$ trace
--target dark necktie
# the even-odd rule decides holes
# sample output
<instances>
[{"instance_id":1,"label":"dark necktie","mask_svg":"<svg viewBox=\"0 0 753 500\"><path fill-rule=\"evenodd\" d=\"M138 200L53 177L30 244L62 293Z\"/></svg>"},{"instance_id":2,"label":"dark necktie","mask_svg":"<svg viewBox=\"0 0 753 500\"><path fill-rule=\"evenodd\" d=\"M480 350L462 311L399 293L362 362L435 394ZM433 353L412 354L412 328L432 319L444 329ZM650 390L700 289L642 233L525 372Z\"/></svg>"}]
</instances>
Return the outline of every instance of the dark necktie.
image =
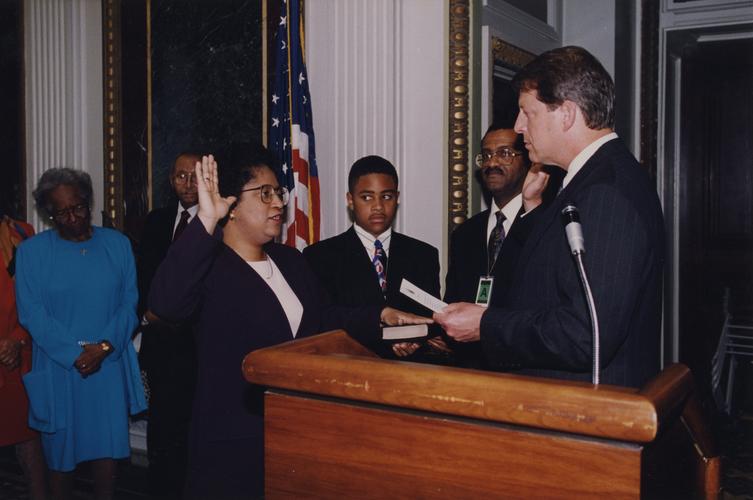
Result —
<instances>
[{"instance_id":1,"label":"dark necktie","mask_svg":"<svg viewBox=\"0 0 753 500\"><path fill-rule=\"evenodd\" d=\"M383 247L382 242L377 239L374 243L375 249L374 257L371 259L378 277L379 284L383 294L385 294L387 289L386 276L387 257Z\"/></svg>"},{"instance_id":2,"label":"dark necktie","mask_svg":"<svg viewBox=\"0 0 753 500\"><path fill-rule=\"evenodd\" d=\"M498 255L503 241L506 235L503 224L506 218L502 212L498 211L496 214L497 222L489 237L488 246L489 251L488 258L488 267L490 274Z\"/></svg>"},{"instance_id":3,"label":"dark necktie","mask_svg":"<svg viewBox=\"0 0 753 500\"><path fill-rule=\"evenodd\" d=\"M180 215L180 219L174 233L172 241L175 242L180 236L187 226L190 215L188 210L183 210Z\"/></svg>"}]
</instances>

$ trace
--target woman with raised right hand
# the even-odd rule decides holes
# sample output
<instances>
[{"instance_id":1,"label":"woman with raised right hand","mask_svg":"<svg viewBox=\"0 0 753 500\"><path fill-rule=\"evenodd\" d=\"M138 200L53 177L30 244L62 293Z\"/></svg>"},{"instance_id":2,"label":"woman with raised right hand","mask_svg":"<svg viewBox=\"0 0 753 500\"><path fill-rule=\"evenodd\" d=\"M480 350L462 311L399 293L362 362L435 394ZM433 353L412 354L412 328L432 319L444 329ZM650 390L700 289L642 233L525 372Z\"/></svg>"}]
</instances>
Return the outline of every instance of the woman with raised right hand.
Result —
<instances>
[{"instance_id":1,"label":"woman with raised right hand","mask_svg":"<svg viewBox=\"0 0 753 500\"><path fill-rule=\"evenodd\" d=\"M170 322L196 318L198 365L197 387L192 418L186 496L192 498L245 498L262 496L264 471L263 428L263 388L245 382L241 368L243 359L250 351L341 327L366 344L381 338L381 323L428 323L432 320L381 307L345 308L330 305L317 279L298 250L273 242L281 230L288 193L280 184L273 168L274 161L263 147L235 151L223 166L221 180L213 156L204 157L196 166L200 209L178 241L173 244L154 278L150 294L150 308L162 319Z\"/></svg>"}]
</instances>

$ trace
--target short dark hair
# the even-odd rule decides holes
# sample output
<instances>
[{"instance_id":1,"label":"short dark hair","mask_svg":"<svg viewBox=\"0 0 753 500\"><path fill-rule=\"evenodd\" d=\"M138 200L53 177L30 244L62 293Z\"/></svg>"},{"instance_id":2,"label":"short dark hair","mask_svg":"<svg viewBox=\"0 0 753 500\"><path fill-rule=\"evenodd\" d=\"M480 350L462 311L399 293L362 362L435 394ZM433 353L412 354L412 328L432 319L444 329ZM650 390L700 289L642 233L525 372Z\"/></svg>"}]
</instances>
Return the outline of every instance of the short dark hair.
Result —
<instances>
[{"instance_id":1,"label":"short dark hair","mask_svg":"<svg viewBox=\"0 0 753 500\"><path fill-rule=\"evenodd\" d=\"M391 162L377 155L372 155L361 158L352 164L348 178L348 191L352 193L360 177L370 174L383 174L391 176L395 183L396 189L398 186L398 176L395 168Z\"/></svg>"},{"instance_id":2,"label":"short dark hair","mask_svg":"<svg viewBox=\"0 0 753 500\"><path fill-rule=\"evenodd\" d=\"M170 172L171 176L174 173L176 165L178 159L182 157L187 157L197 159L197 161L201 161L203 155L195 151L184 151L175 156L174 160L170 168Z\"/></svg>"},{"instance_id":3,"label":"short dark hair","mask_svg":"<svg viewBox=\"0 0 753 500\"><path fill-rule=\"evenodd\" d=\"M256 178L259 170L263 168L269 168L280 182L280 174L277 160L263 145L254 143L234 143L218 154L218 172L221 195L225 197L230 196L240 197L243 187L250 181Z\"/></svg>"},{"instance_id":4,"label":"short dark hair","mask_svg":"<svg viewBox=\"0 0 753 500\"><path fill-rule=\"evenodd\" d=\"M50 168L42 174L32 195L35 201L37 208L47 216L52 216L53 207L50 197L51 192L61 185L67 185L73 187L86 205L91 209L93 194L92 184L90 175L86 172L66 167Z\"/></svg>"},{"instance_id":5,"label":"short dark hair","mask_svg":"<svg viewBox=\"0 0 753 500\"><path fill-rule=\"evenodd\" d=\"M513 146L514 149L522 153L522 157L526 168L531 164L527 148L526 149L523 135L516 133L516 140ZM514 122L511 126L508 122L501 122L495 121L490 125L482 138L482 144L485 137L491 132L499 130L514 130Z\"/></svg>"},{"instance_id":6,"label":"short dark hair","mask_svg":"<svg viewBox=\"0 0 753 500\"><path fill-rule=\"evenodd\" d=\"M513 87L519 92L536 90L539 101L547 105L550 110L560 106L566 99L574 102L580 107L588 127L595 130L614 127L614 108L615 94L613 80L601 63L590 53L582 47L566 46L542 53L518 72L512 80Z\"/></svg>"}]
</instances>

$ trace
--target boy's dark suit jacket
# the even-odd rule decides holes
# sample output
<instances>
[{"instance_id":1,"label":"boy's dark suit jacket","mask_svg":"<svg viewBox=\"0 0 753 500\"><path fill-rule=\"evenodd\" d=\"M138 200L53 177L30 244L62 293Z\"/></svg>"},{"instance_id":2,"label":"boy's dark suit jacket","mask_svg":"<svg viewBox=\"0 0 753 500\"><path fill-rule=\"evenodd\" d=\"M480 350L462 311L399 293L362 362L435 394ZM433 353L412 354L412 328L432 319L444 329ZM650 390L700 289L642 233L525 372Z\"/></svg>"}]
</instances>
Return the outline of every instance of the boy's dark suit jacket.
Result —
<instances>
[{"instance_id":1,"label":"boy's dark suit jacket","mask_svg":"<svg viewBox=\"0 0 753 500\"><path fill-rule=\"evenodd\" d=\"M586 249L584 260L594 297L601 331L601 383L639 387L659 371L662 271L664 256L663 218L655 187L648 175L618 138L602 145L544 212L527 238L521 252L504 306L489 308L481 319L481 339L485 351L494 363L507 367L519 366L524 373L541 376L589 381L591 377L592 337L589 315L583 291L567 241L560 211L569 203L579 208Z\"/></svg>"},{"instance_id":2,"label":"boy's dark suit jacket","mask_svg":"<svg viewBox=\"0 0 753 500\"><path fill-rule=\"evenodd\" d=\"M304 249L303 253L335 304L347 306L384 305L424 316L431 316L432 312L400 293L400 285L403 277L417 286L436 297L440 296L438 250L431 245L399 233L393 230L388 254L386 299L382 294L374 267L353 227L339 235L319 242Z\"/></svg>"}]
</instances>

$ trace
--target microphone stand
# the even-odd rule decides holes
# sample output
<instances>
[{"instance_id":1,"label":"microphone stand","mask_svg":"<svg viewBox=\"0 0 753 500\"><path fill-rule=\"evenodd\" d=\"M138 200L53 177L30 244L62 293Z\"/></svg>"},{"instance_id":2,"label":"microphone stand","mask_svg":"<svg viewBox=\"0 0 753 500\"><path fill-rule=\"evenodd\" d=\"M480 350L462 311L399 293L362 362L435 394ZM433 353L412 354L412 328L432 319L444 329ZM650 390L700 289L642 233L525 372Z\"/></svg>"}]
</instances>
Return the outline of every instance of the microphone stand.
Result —
<instances>
[{"instance_id":1,"label":"microphone stand","mask_svg":"<svg viewBox=\"0 0 753 500\"><path fill-rule=\"evenodd\" d=\"M569 204L561 211L566 223L565 228L567 237L571 252L574 257L580 280L585 292L586 300L590 316L592 328L592 383L599 386L600 380L600 339L598 319L596 313L595 303L584 265L582 256L585 252L584 241L579 220L579 214L577 209L573 204Z\"/></svg>"}]
</instances>

